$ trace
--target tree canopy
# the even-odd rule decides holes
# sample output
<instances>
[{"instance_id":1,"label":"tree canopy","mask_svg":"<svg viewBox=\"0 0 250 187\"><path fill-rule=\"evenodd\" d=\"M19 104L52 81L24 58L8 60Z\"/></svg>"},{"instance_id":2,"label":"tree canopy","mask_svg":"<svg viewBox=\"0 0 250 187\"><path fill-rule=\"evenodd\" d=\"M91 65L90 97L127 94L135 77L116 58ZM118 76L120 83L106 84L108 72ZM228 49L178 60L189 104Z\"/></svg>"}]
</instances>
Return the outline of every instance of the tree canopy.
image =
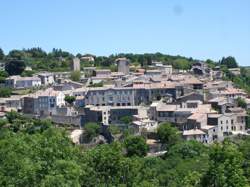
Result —
<instances>
[{"instance_id":1,"label":"tree canopy","mask_svg":"<svg viewBox=\"0 0 250 187\"><path fill-rule=\"evenodd\" d=\"M146 145L146 141L143 137L139 136L128 136L125 140L124 142L126 150L127 150L127 155L130 156L146 156L148 149L149 149L147 143Z\"/></svg>"},{"instance_id":2,"label":"tree canopy","mask_svg":"<svg viewBox=\"0 0 250 187\"><path fill-rule=\"evenodd\" d=\"M3 51L1 47L0 50L0 59L1 61L4 57L5 56Z\"/></svg>"},{"instance_id":3,"label":"tree canopy","mask_svg":"<svg viewBox=\"0 0 250 187\"><path fill-rule=\"evenodd\" d=\"M169 187L176 186L200 187L213 186L249 186L250 182L250 138L248 137L238 139L235 143L227 140L223 143L217 144L213 146L206 146L198 142L192 141L180 141L168 148L168 151L164 157L145 157L145 140L141 137L127 137L124 143L118 141L110 144L105 144L89 149L73 144L69 138L69 132L62 128L56 128L52 121L27 118L14 111L8 113L5 120L0 120L0 186L25 186L29 187L38 186L80 186L84 187L105 186L165 186ZM131 155L126 154L130 151L124 151L124 148L131 151ZM96 126L95 123L90 126Z\"/></svg>"},{"instance_id":4,"label":"tree canopy","mask_svg":"<svg viewBox=\"0 0 250 187\"><path fill-rule=\"evenodd\" d=\"M165 123L160 124L160 125L157 130L157 133L158 137L162 143L166 145L168 147L170 147L175 144L179 142L181 139L178 129L174 127L172 127L170 123L167 122Z\"/></svg>"},{"instance_id":5,"label":"tree canopy","mask_svg":"<svg viewBox=\"0 0 250 187\"><path fill-rule=\"evenodd\" d=\"M21 75L23 71L24 71L26 66L25 65L24 61L22 60L11 60L7 62L5 67L6 73L7 71L9 75Z\"/></svg>"},{"instance_id":6,"label":"tree canopy","mask_svg":"<svg viewBox=\"0 0 250 187\"><path fill-rule=\"evenodd\" d=\"M74 96L66 95L64 99L69 105L72 105L76 99L76 97Z\"/></svg>"},{"instance_id":7,"label":"tree canopy","mask_svg":"<svg viewBox=\"0 0 250 187\"><path fill-rule=\"evenodd\" d=\"M237 68L238 66L238 65L234 57L230 56L228 57L223 57L220 62L221 65L224 65L228 68Z\"/></svg>"}]
</instances>

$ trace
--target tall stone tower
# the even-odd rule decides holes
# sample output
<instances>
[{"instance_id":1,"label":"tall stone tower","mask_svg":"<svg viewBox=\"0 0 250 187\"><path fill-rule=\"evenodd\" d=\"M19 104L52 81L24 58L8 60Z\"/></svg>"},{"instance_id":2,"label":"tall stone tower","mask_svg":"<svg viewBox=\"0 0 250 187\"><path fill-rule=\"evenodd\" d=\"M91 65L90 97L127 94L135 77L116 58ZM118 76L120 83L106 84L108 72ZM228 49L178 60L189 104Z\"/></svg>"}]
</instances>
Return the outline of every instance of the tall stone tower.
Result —
<instances>
[{"instance_id":1,"label":"tall stone tower","mask_svg":"<svg viewBox=\"0 0 250 187\"><path fill-rule=\"evenodd\" d=\"M129 74L129 60L126 58L119 58L115 60L117 61L116 62L118 66L118 72L121 72L125 74L125 75Z\"/></svg>"},{"instance_id":2,"label":"tall stone tower","mask_svg":"<svg viewBox=\"0 0 250 187\"><path fill-rule=\"evenodd\" d=\"M71 70L74 71L80 71L80 59L76 57L77 58L74 58L71 64Z\"/></svg>"}]
</instances>

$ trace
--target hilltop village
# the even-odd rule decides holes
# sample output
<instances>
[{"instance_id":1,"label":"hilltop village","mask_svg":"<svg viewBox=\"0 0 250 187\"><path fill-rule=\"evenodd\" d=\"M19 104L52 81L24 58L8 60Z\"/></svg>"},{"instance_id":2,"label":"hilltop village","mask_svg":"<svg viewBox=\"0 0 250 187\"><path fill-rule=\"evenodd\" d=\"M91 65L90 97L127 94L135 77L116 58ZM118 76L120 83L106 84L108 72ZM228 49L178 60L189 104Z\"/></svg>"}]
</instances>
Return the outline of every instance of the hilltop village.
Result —
<instances>
[{"instance_id":1,"label":"hilltop village","mask_svg":"<svg viewBox=\"0 0 250 187\"><path fill-rule=\"evenodd\" d=\"M42 71L34 73L32 76L25 76L16 75L8 76L2 84L2 87L9 88L18 92L25 90L33 90L28 93L22 94L13 94L9 97L0 99L1 111L1 118L5 118L6 113L15 111L29 118L42 119L50 119L54 124L68 128L71 134L70 136L75 143L81 143L85 125L91 123L99 124L101 140L105 142L113 142L117 137L109 130L113 128L121 132L126 130L135 135L141 135L146 136L149 144L158 143L154 136L161 123L168 122L178 129L184 140L195 140L205 144L210 144L223 141L225 138L240 135L247 135L247 111L250 107L250 100L247 93L243 90L238 88L232 81L224 79L225 75L220 66L210 67L208 63L200 61L195 61L190 68L185 70L179 69L174 69L172 65L167 65L160 61L154 61L145 68L131 64L130 58L122 57L115 59L115 72L108 69L101 69L94 66L81 68L81 61L83 60L90 63L94 61L94 56L89 55L74 57L70 63L70 71L60 72L54 72ZM229 68L230 73L236 76L241 74L240 68ZM32 71L31 67L26 67L25 71ZM244 101L245 106L240 105L240 101ZM1 63L1 67L3 71L5 64ZM78 76L77 81L73 76Z\"/></svg>"},{"instance_id":2,"label":"hilltop village","mask_svg":"<svg viewBox=\"0 0 250 187\"><path fill-rule=\"evenodd\" d=\"M44 187L57 186L75 186L79 187L110 186L146 187L163 186L172 187L243 186L248 186L250 182L250 154L250 117L250 72L248 67L239 67L234 57L227 57L217 62L210 60L203 61L185 57L165 55L160 53L150 54L125 54L111 55L107 57L88 54L83 55L79 54L73 55L59 49L54 49L48 53L39 48L12 50L6 55L0 52L0 186L40 186Z\"/></svg>"}]
</instances>

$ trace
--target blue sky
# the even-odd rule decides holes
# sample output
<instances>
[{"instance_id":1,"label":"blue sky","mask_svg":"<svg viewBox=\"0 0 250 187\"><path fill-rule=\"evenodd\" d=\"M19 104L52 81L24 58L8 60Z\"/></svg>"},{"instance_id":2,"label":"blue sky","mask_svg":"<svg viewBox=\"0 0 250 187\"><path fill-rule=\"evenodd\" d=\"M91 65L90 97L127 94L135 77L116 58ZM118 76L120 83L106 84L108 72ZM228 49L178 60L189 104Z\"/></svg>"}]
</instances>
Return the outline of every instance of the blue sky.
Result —
<instances>
[{"instance_id":1,"label":"blue sky","mask_svg":"<svg viewBox=\"0 0 250 187\"><path fill-rule=\"evenodd\" d=\"M53 48L60 48L75 53L90 53L98 55L108 55L123 52L139 53L154 52L160 52L173 55L182 55L199 59L209 59L218 60L223 56L235 56L238 62L242 65L250 65L250 0L156 0L0 0L0 16L1 20L0 33L0 46L6 53L13 48L21 49L40 46L48 52Z\"/></svg>"}]
</instances>

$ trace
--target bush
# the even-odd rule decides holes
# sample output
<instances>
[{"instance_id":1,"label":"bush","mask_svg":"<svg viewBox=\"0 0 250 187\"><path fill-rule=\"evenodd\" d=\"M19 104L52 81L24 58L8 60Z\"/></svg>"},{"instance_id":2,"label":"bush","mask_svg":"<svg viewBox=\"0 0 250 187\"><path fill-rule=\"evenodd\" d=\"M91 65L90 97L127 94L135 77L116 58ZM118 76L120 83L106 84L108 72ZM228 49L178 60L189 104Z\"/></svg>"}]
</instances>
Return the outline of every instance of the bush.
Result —
<instances>
[{"instance_id":1,"label":"bush","mask_svg":"<svg viewBox=\"0 0 250 187\"><path fill-rule=\"evenodd\" d=\"M10 97L12 92L13 91L9 88L8 88L2 87L4 88L0 88L0 97Z\"/></svg>"},{"instance_id":2,"label":"bush","mask_svg":"<svg viewBox=\"0 0 250 187\"><path fill-rule=\"evenodd\" d=\"M126 150L127 150L127 156L140 156L138 157L146 156L147 152L149 148L147 144L146 145L146 141L143 137L139 136L130 136L126 138L124 142Z\"/></svg>"},{"instance_id":3,"label":"bush","mask_svg":"<svg viewBox=\"0 0 250 187\"><path fill-rule=\"evenodd\" d=\"M84 126L86 138L90 141L100 133L100 125L96 123L90 122L88 123Z\"/></svg>"},{"instance_id":4,"label":"bush","mask_svg":"<svg viewBox=\"0 0 250 187\"><path fill-rule=\"evenodd\" d=\"M78 81L76 82L80 81L81 75L80 71L73 71L72 73L71 71L70 79L73 81Z\"/></svg>"},{"instance_id":5,"label":"bush","mask_svg":"<svg viewBox=\"0 0 250 187\"><path fill-rule=\"evenodd\" d=\"M181 140L181 137L177 128L173 127L172 127L170 123L164 123L160 125L157 130L157 134L159 139L160 139L161 143L166 144L168 148L177 143Z\"/></svg>"}]
</instances>

